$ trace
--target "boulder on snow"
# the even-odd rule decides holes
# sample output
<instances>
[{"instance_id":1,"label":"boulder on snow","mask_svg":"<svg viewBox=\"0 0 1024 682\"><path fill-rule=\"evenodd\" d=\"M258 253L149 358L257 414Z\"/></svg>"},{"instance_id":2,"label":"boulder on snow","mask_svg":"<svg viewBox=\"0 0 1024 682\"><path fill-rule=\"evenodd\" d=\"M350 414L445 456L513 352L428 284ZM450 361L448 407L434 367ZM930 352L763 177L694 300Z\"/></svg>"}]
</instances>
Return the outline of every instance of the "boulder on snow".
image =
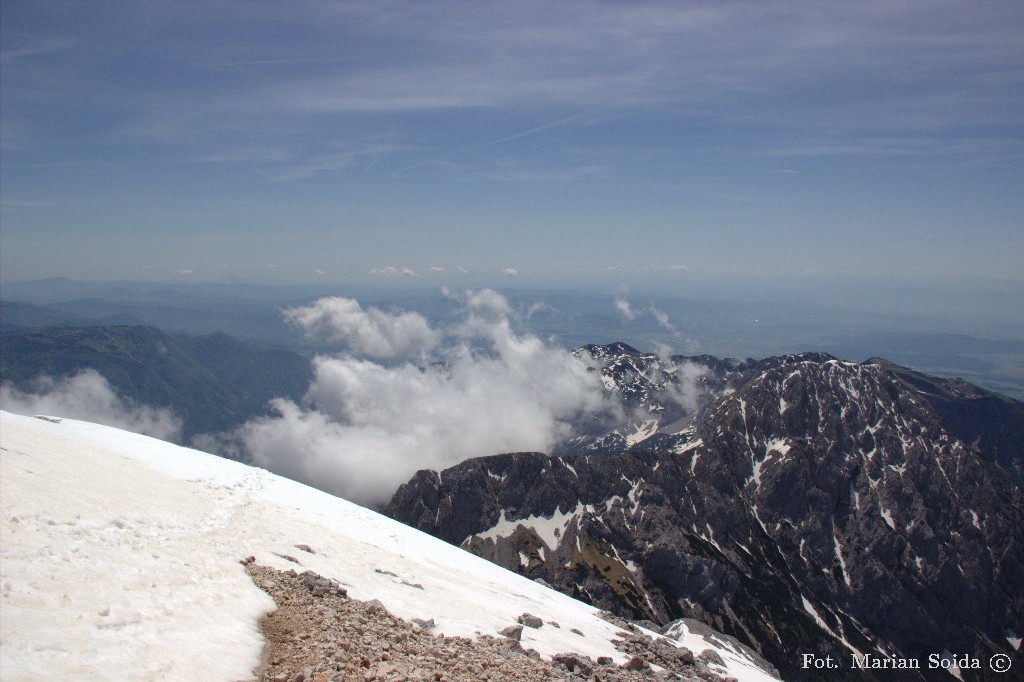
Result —
<instances>
[{"instance_id":1,"label":"boulder on snow","mask_svg":"<svg viewBox=\"0 0 1024 682\"><path fill-rule=\"evenodd\" d=\"M543 627L543 620L529 613L524 613L518 617L517 622L527 627L536 629Z\"/></svg>"},{"instance_id":2,"label":"boulder on snow","mask_svg":"<svg viewBox=\"0 0 1024 682\"><path fill-rule=\"evenodd\" d=\"M520 641L523 630L523 625L518 624L516 625L509 626L499 631L499 633L503 636L516 641Z\"/></svg>"}]
</instances>

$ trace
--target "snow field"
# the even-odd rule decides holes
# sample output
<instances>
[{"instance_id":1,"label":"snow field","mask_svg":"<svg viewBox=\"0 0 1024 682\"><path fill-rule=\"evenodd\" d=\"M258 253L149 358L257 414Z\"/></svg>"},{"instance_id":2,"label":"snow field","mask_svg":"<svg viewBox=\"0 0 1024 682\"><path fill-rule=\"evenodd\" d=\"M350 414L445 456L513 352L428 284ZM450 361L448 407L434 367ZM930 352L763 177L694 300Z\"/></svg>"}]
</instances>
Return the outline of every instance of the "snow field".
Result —
<instances>
[{"instance_id":1,"label":"snow field","mask_svg":"<svg viewBox=\"0 0 1024 682\"><path fill-rule=\"evenodd\" d=\"M251 582L238 561L247 556L279 569L311 570L340 582L356 600L378 599L400 618L434 618L437 632L455 636L493 635L528 611L547 623L540 629L524 628L522 644L546 657L565 652L627 660L612 644L620 628L600 618L595 609L416 530L351 503L253 467L111 428L71 420L51 421L0 413L0 666L5 681L33 680L44 674L60 679L185 680L237 680L251 678L264 650L258 619L274 608L271 599ZM742 680L765 680L771 677L723 650L730 674ZM314 554L295 547L307 544Z\"/></svg>"},{"instance_id":2,"label":"snow field","mask_svg":"<svg viewBox=\"0 0 1024 682\"><path fill-rule=\"evenodd\" d=\"M47 676L73 680L140 679L188 679L201 669L210 679L244 679L259 662L264 642L257 622L274 607L271 599L248 580L241 566L228 560L234 534L227 522L231 494L204 483L186 485L83 437L92 426L67 423L56 424L3 413L0 435L0 591L0 666L5 680L32 680ZM163 442L127 434L125 446L144 447Z\"/></svg>"}]
</instances>

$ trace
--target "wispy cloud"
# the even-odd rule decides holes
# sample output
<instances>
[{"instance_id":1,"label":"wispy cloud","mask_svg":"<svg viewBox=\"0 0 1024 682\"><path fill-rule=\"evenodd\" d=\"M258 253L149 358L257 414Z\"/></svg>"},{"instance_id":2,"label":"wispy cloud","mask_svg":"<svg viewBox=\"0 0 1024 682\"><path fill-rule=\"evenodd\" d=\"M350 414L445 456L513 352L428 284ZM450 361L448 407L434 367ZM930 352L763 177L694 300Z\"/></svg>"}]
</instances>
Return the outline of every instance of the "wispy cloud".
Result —
<instances>
[{"instance_id":1,"label":"wispy cloud","mask_svg":"<svg viewBox=\"0 0 1024 682\"><path fill-rule=\"evenodd\" d=\"M216 117L243 115L258 128L309 125L314 119L293 117L471 108L556 107L570 112L544 123L449 152L496 146L576 121L587 111L677 103L701 108L728 106L740 117L754 99L772 105L751 107L748 112L810 123L829 105L827 126L840 114L854 118L871 106L878 126L918 125L927 117L946 126L960 123L969 111L971 123L1010 116L1016 123L1013 88L1021 83L1018 34L1022 11L1011 3L994 3L980 14L955 3L920 2L823 6L817 3L634 3L615 5L523 2L499 7L452 2L412 7L397 3L347 3L340 8L313 2L295 4L288 17L267 7L255 14L225 5L205 6L200 14L189 4L142 19L135 13L111 11L103 24L84 15L64 29L47 29L46 10L39 12L39 25L7 28L4 42L31 31L37 36L5 50L3 59L20 62L4 76L15 117L23 104L47 90L49 101L83 94L85 103L121 101L118 119L153 118L162 110L185 116L178 134L207 129ZM76 55L76 67L63 74L43 59L56 52ZM159 79L137 85L138 77L162 73L173 77L174 87L158 87ZM181 31L192 15L205 17L201 30ZM250 36L259 33L273 37L255 44Z\"/></svg>"},{"instance_id":2,"label":"wispy cloud","mask_svg":"<svg viewBox=\"0 0 1024 682\"><path fill-rule=\"evenodd\" d=\"M454 150L437 157L418 162L395 171L396 174L401 173L451 158L458 155L500 145L534 135L581 119L585 117L591 117L600 110L574 114L570 116L560 118L522 131L470 146ZM543 178L534 175L529 179L551 179L549 175ZM549 174L552 171L544 171Z\"/></svg>"},{"instance_id":3,"label":"wispy cloud","mask_svg":"<svg viewBox=\"0 0 1024 682\"><path fill-rule=\"evenodd\" d=\"M7 198L2 198L0 201L0 207L7 208L45 208L53 205L53 202L47 201L41 201L23 200Z\"/></svg>"},{"instance_id":4,"label":"wispy cloud","mask_svg":"<svg viewBox=\"0 0 1024 682\"><path fill-rule=\"evenodd\" d=\"M637 313L632 308L628 300L623 297L616 297L614 301L614 306L619 313L628 320L632 321L637 317Z\"/></svg>"},{"instance_id":5,"label":"wispy cloud","mask_svg":"<svg viewBox=\"0 0 1024 682\"><path fill-rule=\"evenodd\" d=\"M0 50L0 61L12 61L20 59L50 55L65 52L75 47L76 41L69 39L53 39L43 38L37 42L32 42L32 38L27 36L21 40L12 35L12 39L22 44L6 49Z\"/></svg>"},{"instance_id":6,"label":"wispy cloud","mask_svg":"<svg viewBox=\"0 0 1024 682\"><path fill-rule=\"evenodd\" d=\"M653 303L650 307L650 311L657 321L659 325L676 336L680 335L677 329L672 323L671 324L669 315L656 307Z\"/></svg>"},{"instance_id":7,"label":"wispy cloud","mask_svg":"<svg viewBox=\"0 0 1024 682\"><path fill-rule=\"evenodd\" d=\"M1019 206L1011 183L1024 161L1024 55L1019 48L1024 3L997 0L979 8L950 0L832 3L803 0L781 3L693 1L475 3L455 0L421 3L404 0L297 1L286 5L183 1L136 10L128 4L33 3L30 12L17 3L2 3L3 114L0 118L4 195L60 204L31 217L5 202L5 236L52 234L41 226L76 225L83 244L124 231L132 222L151 262L167 251L154 235L174 229L204 230L225 253L245 229L272 236L285 231L353 259L331 271L355 270L404 261L419 273L445 258L443 232L466 247L457 257L483 271L488 240L474 240L470 232L558 224L540 240L549 252L579 244L581 261L606 262L618 256L606 245L628 228L659 245L684 232L689 250L663 255L666 262L755 265L759 257L800 260L780 245L773 254L745 250L760 234L761 219L806 233L839 194L895 216L880 232L906 225L898 216L921 215L953 194L932 182L935 177L980 174L954 186L973 227L1001 234ZM850 234L855 210L816 234L838 244ZM358 228L381 235L375 245L322 237ZM505 254L525 273L539 272L529 253ZM975 254L974 262L998 261L1013 264L1005 249ZM128 198L146 204L130 217L119 209ZM964 261L951 245L943 261L948 265ZM834 248L831 269L847 256ZM6 262L28 262L20 252Z\"/></svg>"},{"instance_id":8,"label":"wispy cloud","mask_svg":"<svg viewBox=\"0 0 1024 682\"><path fill-rule=\"evenodd\" d=\"M390 277L414 277L418 275L417 271L412 268L405 266L401 266L387 265L389 266L375 267L370 269L370 273L374 275L378 275Z\"/></svg>"}]
</instances>

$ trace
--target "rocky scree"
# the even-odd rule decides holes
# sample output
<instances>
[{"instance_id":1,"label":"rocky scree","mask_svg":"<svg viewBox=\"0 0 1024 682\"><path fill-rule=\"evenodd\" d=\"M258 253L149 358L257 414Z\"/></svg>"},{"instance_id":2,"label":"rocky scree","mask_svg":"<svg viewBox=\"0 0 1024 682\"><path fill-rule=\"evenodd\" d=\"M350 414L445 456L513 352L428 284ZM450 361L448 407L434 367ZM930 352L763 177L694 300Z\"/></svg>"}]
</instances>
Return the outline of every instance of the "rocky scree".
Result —
<instances>
[{"instance_id":1,"label":"rocky scree","mask_svg":"<svg viewBox=\"0 0 1024 682\"><path fill-rule=\"evenodd\" d=\"M257 679L261 682L313 682L426 680L454 682L488 680L514 682L528 682L548 680L590 680L610 682L635 682L651 680L702 680L719 682L724 678L711 669L716 661L693 657L692 652L661 640L656 642L629 625L615 645L632 657L621 667L605 656L596 661L574 653L559 654L550 661L542 660L537 652L523 649L514 638L485 634L475 640L432 634L432 621L420 621L426 628L395 617L377 600L363 601L350 598L342 585L308 570L299 574L293 569L283 571L256 564L252 557L241 560L253 582L273 598L278 608L260 622L269 644L265 660ZM536 627L536 617L524 613L513 627Z\"/></svg>"}]
</instances>

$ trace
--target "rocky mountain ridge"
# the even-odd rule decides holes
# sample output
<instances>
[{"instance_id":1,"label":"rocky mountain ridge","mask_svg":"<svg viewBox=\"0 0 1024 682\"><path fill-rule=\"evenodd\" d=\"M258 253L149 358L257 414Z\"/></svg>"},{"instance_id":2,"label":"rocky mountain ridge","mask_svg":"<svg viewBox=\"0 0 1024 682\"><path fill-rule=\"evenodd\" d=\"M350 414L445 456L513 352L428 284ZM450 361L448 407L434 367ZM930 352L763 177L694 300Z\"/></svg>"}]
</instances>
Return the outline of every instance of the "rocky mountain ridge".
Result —
<instances>
[{"instance_id":1,"label":"rocky mountain ridge","mask_svg":"<svg viewBox=\"0 0 1024 682\"><path fill-rule=\"evenodd\" d=\"M656 357L621 345L580 349L596 359L607 389L657 419L657 429L613 454L609 437L599 456L552 457L534 452L473 459L443 472L421 471L394 495L388 514L495 562L626 617L667 625L677 618L696 618L752 647L777 666L786 679L822 679L820 671L802 669L795 650L848 661L853 654L916 656L964 654L984 659L1004 653L1022 668L1019 633L1024 631L1024 498L1014 467L1021 455L982 422L970 427L981 434L968 444L958 436L968 430L936 406L936 398L974 400L977 394L942 379L915 388L915 377L878 361L857 365L817 353L754 361L672 358L677 370L685 362L705 369L684 374L692 379L689 404L678 401L670 430L657 400L671 395L673 378ZM874 679L870 671L845 668L828 672L828 679ZM926 670L907 674L906 679L946 679ZM986 679L976 671L961 671L965 679Z\"/></svg>"},{"instance_id":2,"label":"rocky mountain ridge","mask_svg":"<svg viewBox=\"0 0 1024 682\"><path fill-rule=\"evenodd\" d=\"M671 449L686 443L692 427L706 417L716 400L733 392L759 373L778 366L806 360L825 361L835 358L825 353L788 354L760 359L720 358L710 355L664 357L655 353L644 353L623 342L607 344L588 344L574 350L573 355L587 363L591 371L599 373L608 398L620 404L627 417L626 424L616 424L613 429L602 430L600 425L576 425L582 435L554 449L555 455L613 454L628 449Z\"/></svg>"}]
</instances>

